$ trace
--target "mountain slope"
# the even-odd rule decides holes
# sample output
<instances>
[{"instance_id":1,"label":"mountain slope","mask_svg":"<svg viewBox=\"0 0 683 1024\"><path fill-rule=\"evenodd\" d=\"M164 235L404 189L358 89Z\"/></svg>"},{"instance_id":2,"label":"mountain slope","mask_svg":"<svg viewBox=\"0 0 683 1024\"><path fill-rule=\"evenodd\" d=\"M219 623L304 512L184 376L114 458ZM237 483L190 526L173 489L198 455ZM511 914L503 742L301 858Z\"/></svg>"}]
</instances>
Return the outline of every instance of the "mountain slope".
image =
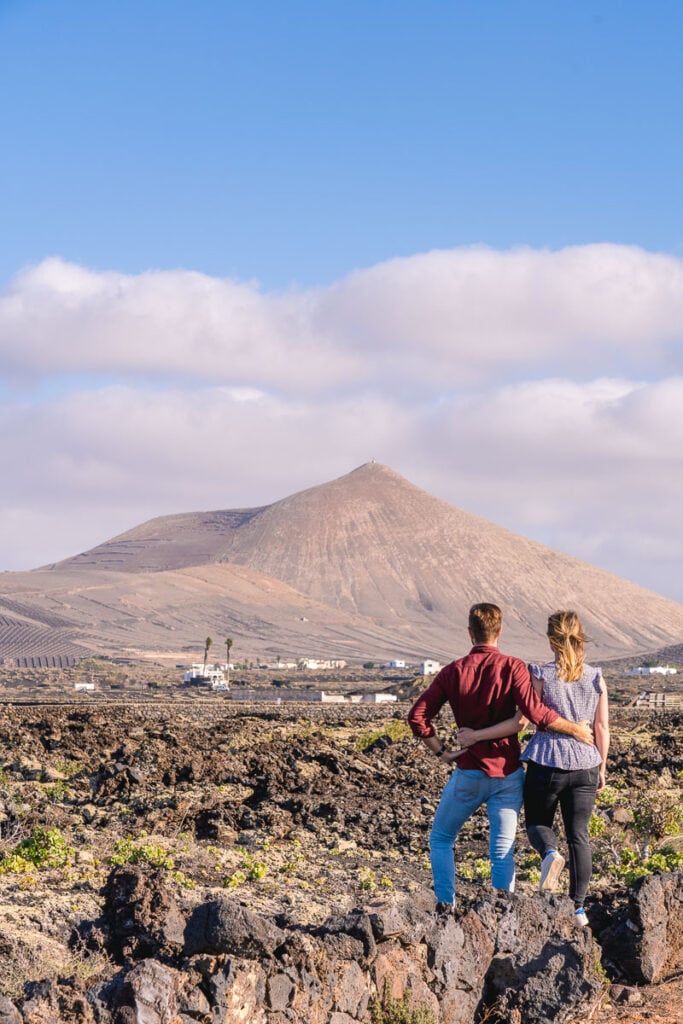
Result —
<instances>
[{"instance_id":1,"label":"mountain slope","mask_svg":"<svg viewBox=\"0 0 683 1024\"><path fill-rule=\"evenodd\" d=\"M464 624L469 604L482 600L494 600L505 609L505 648L530 657L542 657L547 649L544 634L547 613L560 607L574 607L583 617L600 655L650 649L683 639L683 607L627 581L478 518L429 495L387 467L370 462L343 477L260 508L182 514L151 520L89 551L52 567L52 572L162 573L191 566L227 563L244 566L287 584L301 595L343 612L355 620L368 620L385 635L395 635L397 653L418 648L433 654L459 653L468 645Z\"/></svg>"}]
</instances>

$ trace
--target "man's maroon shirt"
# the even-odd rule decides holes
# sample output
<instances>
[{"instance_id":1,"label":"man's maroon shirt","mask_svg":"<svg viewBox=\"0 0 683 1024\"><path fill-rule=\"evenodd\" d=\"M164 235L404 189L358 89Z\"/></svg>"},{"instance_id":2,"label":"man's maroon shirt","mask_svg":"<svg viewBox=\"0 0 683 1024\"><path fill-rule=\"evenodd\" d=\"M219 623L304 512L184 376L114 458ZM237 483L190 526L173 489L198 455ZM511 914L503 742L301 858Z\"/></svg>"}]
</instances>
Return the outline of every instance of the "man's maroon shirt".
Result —
<instances>
[{"instance_id":1,"label":"man's maroon shirt","mask_svg":"<svg viewBox=\"0 0 683 1024\"><path fill-rule=\"evenodd\" d=\"M446 702L450 703L457 726L480 730L513 717L518 709L538 727L544 729L560 715L544 706L534 688L527 665L519 659L502 653L494 646L482 644L474 646L468 655L449 664L440 671L426 691L415 702L408 715L408 721L414 735L423 739L436 734L431 722ZM517 734L508 737L476 743L457 759L457 765L464 769L478 769L493 777L504 777L518 769L521 749Z\"/></svg>"}]
</instances>

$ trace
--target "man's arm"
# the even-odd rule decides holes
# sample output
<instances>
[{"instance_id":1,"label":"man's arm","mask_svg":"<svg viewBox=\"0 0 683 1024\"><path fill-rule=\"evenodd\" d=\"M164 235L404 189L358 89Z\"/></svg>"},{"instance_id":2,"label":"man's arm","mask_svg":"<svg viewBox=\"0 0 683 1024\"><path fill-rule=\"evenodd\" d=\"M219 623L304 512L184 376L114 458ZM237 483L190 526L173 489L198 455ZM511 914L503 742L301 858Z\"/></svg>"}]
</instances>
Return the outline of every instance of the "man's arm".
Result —
<instances>
[{"instance_id":1,"label":"man's arm","mask_svg":"<svg viewBox=\"0 0 683 1024\"><path fill-rule=\"evenodd\" d=\"M525 666L525 671L516 671L513 675L513 691L517 705L530 720L540 729L546 729L570 736L588 745L593 745L593 735L590 724L586 722L573 722L560 716L554 711L548 708L542 703L538 691L532 683L531 674Z\"/></svg>"},{"instance_id":2,"label":"man's arm","mask_svg":"<svg viewBox=\"0 0 683 1024\"><path fill-rule=\"evenodd\" d=\"M520 710L516 715L492 726L481 729L473 729L465 727L459 729L457 735L460 747L469 747L478 742L503 738L517 733L529 723Z\"/></svg>"},{"instance_id":3,"label":"man's arm","mask_svg":"<svg viewBox=\"0 0 683 1024\"><path fill-rule=\"evenodd\" d=\"M430 685L413 704L407 716L408 723L414 736L421 739L432 754L439 757L442 762L447 764L452 762L465 751L461 749L456 751L447 751L442 742L439 738L432 723L434 719L448 699L446 688L449 678L450 666L446 666L437 675Z\"/></svg>"}]
</instances>

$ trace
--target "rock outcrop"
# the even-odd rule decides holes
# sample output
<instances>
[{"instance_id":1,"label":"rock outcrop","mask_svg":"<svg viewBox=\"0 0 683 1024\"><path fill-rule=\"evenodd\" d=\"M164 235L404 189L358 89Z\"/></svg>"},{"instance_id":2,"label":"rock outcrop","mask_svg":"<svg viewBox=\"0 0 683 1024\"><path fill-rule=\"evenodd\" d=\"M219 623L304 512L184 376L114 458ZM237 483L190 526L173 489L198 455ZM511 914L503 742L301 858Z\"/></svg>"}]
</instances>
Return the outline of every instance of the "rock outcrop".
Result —
<instances>
[{"instance_id":1,"label":"rock outcrop","mask_svg":"<svg viewBox=\"0 0 683 1024\"><path fill-rule=\"evenodd\" d=\"M541 897L482 898L453 915L439 916L408 904L376 903L347 915L332 917L318 928L254 913L231 897L211 899L183 913L165 887L161 870L128 865L113 870L105 888L102 918L81 929L78 939L107 953L117 965L114 975L85 989L73 979L31 983L18 1007L6 1001L0 1008L8 1024L52 1024L65 1018L81 1024L189 1024L194 1021L216 1024L343 1024L370 1020L372 1006L402 1003L431 1016L435 1024L472 1024L478 1012L499 1010L505 1019L537 1024L569 1022L595 1005L604 987L590 933L576 929L568 900L550 903Z\"/></svg>"},{"instance_id":2,"label":"rock outcrop","mask_svg":"<svg viewBox=\"0 0 683 1024\"><path fill-rule=\"evenodd\" d=\"M630 889L627 903L616 915L614 920L600 931L599 936L607 961L624 979L638 984L655 983L683 969L683 873L669 873L642 878Z\"/></svg>"}]
</instances>

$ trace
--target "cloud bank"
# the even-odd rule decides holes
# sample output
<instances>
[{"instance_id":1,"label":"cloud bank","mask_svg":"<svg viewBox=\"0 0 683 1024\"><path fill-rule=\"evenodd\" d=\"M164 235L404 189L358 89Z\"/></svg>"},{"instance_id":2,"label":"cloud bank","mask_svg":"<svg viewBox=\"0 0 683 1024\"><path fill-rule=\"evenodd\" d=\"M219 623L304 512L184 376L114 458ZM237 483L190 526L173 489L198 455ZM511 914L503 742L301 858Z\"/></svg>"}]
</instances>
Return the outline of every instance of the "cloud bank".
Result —
<instances>
[{"instance_id":1,"label":"cloud bank","mask_svg":"<svg viewBox=\"0 0 683 1024\"><path fill-rule=\"evenodd\" d=\"M683 600L675 559L682 553L678 522L683 492L683 368L683 260L630 247L591 245L553 252L524 249L507 252L478 248L431 252L357 271L329 287L268 293L254 283L219 280L186 271L152 271L136 276L95 272L54 258L20 272L0 296L0 371L5 382L0 467L6 485L0 516L0 567L24 568L64 557L159 513L264 503L345 472L374 457L455 504Z\"/></svg>"}]
</instances>

